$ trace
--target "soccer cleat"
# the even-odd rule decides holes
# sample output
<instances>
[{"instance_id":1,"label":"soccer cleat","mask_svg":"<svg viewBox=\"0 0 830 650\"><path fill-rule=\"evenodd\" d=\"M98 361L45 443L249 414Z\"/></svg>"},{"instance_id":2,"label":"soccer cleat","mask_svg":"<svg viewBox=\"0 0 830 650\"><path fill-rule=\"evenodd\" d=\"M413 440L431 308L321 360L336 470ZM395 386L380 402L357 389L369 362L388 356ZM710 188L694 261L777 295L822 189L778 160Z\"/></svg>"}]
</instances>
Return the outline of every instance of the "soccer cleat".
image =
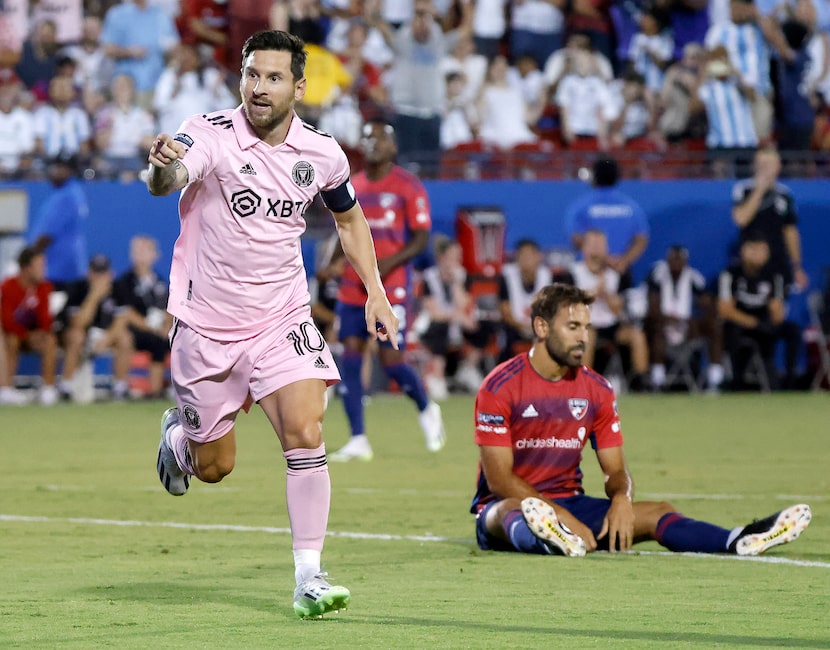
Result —
<instances>
[{"instance_id":1,"label":"soccer cleat","mask_svg":"<svg viewBox=\"0 0 830 650\"><path fill-rule=\"evenodd\" d=\"M58 403L60 399L60 394L55 386L51 385L44 385L39 389L38 398L39 403L44 406L52 406Z\"/></svg>"},{"instance_id":2,"label":"soccer cleat","mask_svg":"<svg viewBox=\"0 0 830 650\"><path fill-rule=\"evenodd\" d=\"M761 554L773 546L794 541L804 531L811 521L811 508L805 504L798 504L785 509L766 518L754 522L744 527L742 531L730 546L729 550L741 556L752 556Z\"/></svg>"},{"instance_id":3,"label":"soccer cleat","mask_svg":"<svg viewBox=\"0 0 830 650\"><path fill-rule=\"evenodd\" d=\"M532 533L549 547L553 554L580 557L586 555L587 548L583 539L569 530L566 526L559 521L554 509L547 503L535 497L528 497L521 501L521 509L524 519Z\"/></svg>"},{"instance_id":4,"label":"soccer cleat","mask_svg":"<svg viewBox=\"0 0 830 650\"><path fill-rule=\"evenodd\" d=\"M167 438L167 434L171 427L180 422L178 410L174 407L166 410L162 416L161 425L161 435L158 452L157 467L159 478L162 484L171 495L178 496L184 495L189 487L190 477L179 468Z\"/></svg>"},{"instance_id":5,"label":"soccer cleat","mask_svg":"<svg viewBox=\"0 0 830 650\"><path fill-rule=\"evenodd\" d=\"M431 452L436 452L441 450L445 445L446 439L444 426L440 406L434 402L430 402L425 410L419 414L418 419L424 435L426 442L427 449Z\"/></svg>"},{"instance_id":6,"label":"soccer cleat","mask_svg":"<svg viewBox=\"0 0 830 650\"><path fill-rule=\"evenodd\" d=\"M360 460L366 462L371 461L373 457L373 452L365 433L357 436L352 436L348 442L337 451L329 455L328 459L334 462L347 462L353 460Z\"/></svg>"},{"instance_id":7,"label":"soccer cleat","mask_svg":"<svg viewBox=\"0 0 830 650\"><path fill-rule=\"evenodd\" d=\"M300 618L307 619L321 618L324 614L332 612L336 613L347 608L350 602L350 593L348 589L342 586L329 584L327 580L327 573L322 572L304 581L295 588L293 609Z\"/></svg>"},{"instance_id":8,"label":"soccer cleat","mask_svg":"<svg viewBox=\"0 0 830 650\"><path fill-rule=\"evenodd\" d=\"M21 406L29 403L29 397L24 393L12 387L0 387L0 405L6 405Z\"/></svg>"}]
</instances>

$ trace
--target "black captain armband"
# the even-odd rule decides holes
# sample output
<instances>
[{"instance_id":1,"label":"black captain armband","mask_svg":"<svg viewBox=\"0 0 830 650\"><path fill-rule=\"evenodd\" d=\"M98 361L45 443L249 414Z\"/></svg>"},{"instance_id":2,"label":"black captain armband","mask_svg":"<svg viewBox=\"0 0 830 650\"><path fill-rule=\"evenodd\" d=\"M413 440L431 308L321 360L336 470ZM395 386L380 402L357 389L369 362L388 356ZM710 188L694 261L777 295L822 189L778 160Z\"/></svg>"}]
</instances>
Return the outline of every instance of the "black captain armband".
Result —
<instances>
[{"instance_id":1,"label":"black captain armband","mask_svg":"<svg viewBox=\"0 0 830 650\"><path fill-rule=\"evenodd\" d=\"M338 213L346 212L356 204L355 190L348 179L336 188L329 190L321 191L320 194L326 207L333 212Z\"/></svg>"}]
</instances>

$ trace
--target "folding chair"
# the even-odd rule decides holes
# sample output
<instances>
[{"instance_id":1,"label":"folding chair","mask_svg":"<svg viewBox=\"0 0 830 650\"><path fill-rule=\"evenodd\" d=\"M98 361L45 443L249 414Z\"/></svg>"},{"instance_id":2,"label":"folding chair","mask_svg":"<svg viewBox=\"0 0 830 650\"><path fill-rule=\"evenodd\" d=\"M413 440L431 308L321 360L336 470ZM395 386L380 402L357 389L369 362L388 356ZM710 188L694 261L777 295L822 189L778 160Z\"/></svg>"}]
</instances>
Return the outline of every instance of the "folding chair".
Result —
<instances>
[{"instance_id":1,"label":"folding chair","mask_svg":"<svg viewBox=\"0 0 830 650\"><path fill-rule=\"evenodd\" d=\"M742 379L745 384L757 384L762 393L767 393L771 392L771 386L767 366L761 353L760 348L757 342L750 338L742 338L739 344L741 348L745 348L750 352L749 360L744 369Z\"/></svg>"},{"instance_id":2,"label":"folding chair","mask_svg":"<svg viewBox=\"0 0 830 650\"><path fill-rule=\"evenodd\" d=\"M668 347L666 351L666 358L669 364L666 374L665 386L670 387L681 382L685 384L690 393L698 393L701 389L693 367L695 356L705 350L706 342L704 338L693 338L676 345Z\"/></svg>"}]
</instances>

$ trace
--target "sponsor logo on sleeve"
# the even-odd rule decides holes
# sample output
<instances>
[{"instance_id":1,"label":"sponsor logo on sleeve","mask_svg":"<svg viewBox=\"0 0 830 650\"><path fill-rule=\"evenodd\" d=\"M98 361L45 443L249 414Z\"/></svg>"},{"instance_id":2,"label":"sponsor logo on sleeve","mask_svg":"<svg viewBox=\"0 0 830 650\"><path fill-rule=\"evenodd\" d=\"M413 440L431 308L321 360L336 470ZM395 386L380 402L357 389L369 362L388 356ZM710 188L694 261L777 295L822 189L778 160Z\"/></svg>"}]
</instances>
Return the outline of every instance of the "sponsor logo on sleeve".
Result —
<instances>
[{"instance_id":1,"label":"sponsor logo on sleeve","mask_svg":"<svg viewBox=\"0 0 830 650\"><path fill-rule=\"evenodd\" d=\"M177 133L174 138L174 140L179 142L185 145L186 147L191 148L194 144L194 140L188 135L184 133Z\"/></svg>"}]
</instances>

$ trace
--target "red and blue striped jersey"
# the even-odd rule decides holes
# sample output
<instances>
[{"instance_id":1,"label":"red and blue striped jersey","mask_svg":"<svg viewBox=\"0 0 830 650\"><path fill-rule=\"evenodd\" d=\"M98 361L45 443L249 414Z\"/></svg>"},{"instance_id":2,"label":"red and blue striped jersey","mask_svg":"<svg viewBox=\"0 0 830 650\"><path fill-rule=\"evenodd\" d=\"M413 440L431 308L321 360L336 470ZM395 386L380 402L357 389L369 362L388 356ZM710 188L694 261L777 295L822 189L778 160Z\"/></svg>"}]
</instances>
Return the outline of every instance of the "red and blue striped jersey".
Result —
<instances>
[{"instance_id":1,"label":"red and blue striped jersey","mask_svg":"<svg viewBox=\"0 0 830 650\"><path fill-rule=\"evenodd\" d=\"M475 408L475 443L480 446L510 446L514 452L513 472L548 498L560 498L583 493L581 463L583 451L589 439L594 450L622 446L623 440L615 395L612 387L601 375L584 366L572 369L561 380L553 381L542 378L531 365L528 353L523 353L499 365L488 374L477 394ZM477 491L470 510L474 513L495 498L479 465Z\"/></svg>"}]
</instances>

